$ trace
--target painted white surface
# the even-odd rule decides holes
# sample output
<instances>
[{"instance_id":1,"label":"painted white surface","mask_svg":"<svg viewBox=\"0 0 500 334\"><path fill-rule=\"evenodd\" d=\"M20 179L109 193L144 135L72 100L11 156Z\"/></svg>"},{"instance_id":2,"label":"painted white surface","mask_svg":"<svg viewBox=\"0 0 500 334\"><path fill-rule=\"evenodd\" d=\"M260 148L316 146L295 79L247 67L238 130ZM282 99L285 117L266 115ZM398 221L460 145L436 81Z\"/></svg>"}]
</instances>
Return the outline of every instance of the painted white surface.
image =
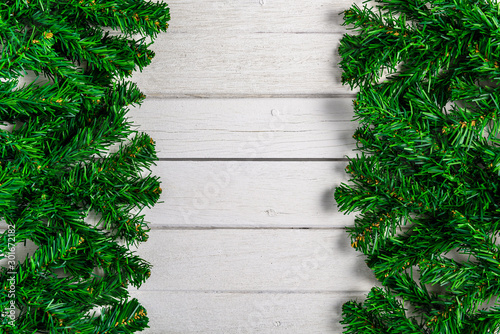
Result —
<instances>
[{"instance_id":1,"label":"painted white surface","mask_svg":"<svg viewBox=\"0 0 500 334\"><path fill-rule=\"evenodd\" d=\"M158 228L206 228L210 227L227 228L342 228L353 223L354 216L338 212L333 196L335 187L348 181L348 175L343 171L348 162L311 161L160 161L152 170L153 174L161 177L163 193L161 199L164 203L159 203L153 208L145 211L151 227Z\"/></svg>"},{"instance_id":2,"label":"painted white surface","mask_svg":"<svg viewBox=\"0 0 500 334\"><path fill-rule=\"evenodd\" d=\"M208 229L206 230L157 230L150 234L148 247L139 247L138 254L149 261L154 267L151 276L139 290L146 291L173 291L252 292L336 292L369 290L374 276L364 263L358 253L351 251L350 242L343 229L328 230L306 229Z\"/></svg>"},{"instance_id":3,"label":"painted white surface","mask_svg":"<svg viewBox=\"0 0 500 334\"><path fill-rule=\"evenodd\" d=\"M354 2L361 3L360 1L342 0L333 1L327 0L304 1L292 0L217 0L211 1L184 0L168 2L172 12L169 31L173 33L211 33L218 32L277 33L344 33L344 28L340 26L342 22L342 16L337 14L344 11Z\"/></svg>"},{"instance_id":4,"label":"painted white surface","mask_svg":"<svg viewBox=\"0 0 500 334\"><path fill-rule=\"evenodd\" d=\"M341 34L333 33L306 34L298 33L241 33L229 31L221 35L216 33L168 33L160 35L152 49L157 53L152 63L140 73L136 73L133 77L147 96L165 97L258 96L295 95L317 95L350 94L348 88L341 86L337 63L338 63L337 48Z\"/></svg>"},{"instance_id":5,"label":"painted white surface","mask_svg":"<svg viewBox=\"0 0 500 334\"><path fill-rule=\"evenodd\" d=\"M153 48L156 53L153 63L141 73L137 73L134 78L148 96L177 97L196 96L211 97L296 95L304 96L350 94L349 89L340 85L340 74L337 64L339 60L337 49L339 41L346 29L342 25L342 12L348 9L353 2L362 3L358 0L340 0L336 1L318 0L308 2L293 0L220 0L212 1L179 0L168 2L172 11L169 32L159 36Z\"/></svg>"},{"instance_id":6,"label":"painted white surface","mask_svg":"<svg viewBox=\"0 0 500 334\"><path fill-rule=\"evenodd\" d=\"M223 333L242 333L246 334L263 333L304 333L311 334L342 333L342 325L336 321L341 317L341 305L345 302L346 298L361 301L363 300L363 294L335 293L307 293L297 292L281 293L269 292L261 293L223 292L217 293L170 291L132 291L132 296L138 298L147 310L150 321L153 326L143 332L148 334Z\"/></svg>"},{"instance_id":7,"label":"painted white surface","mask_svg":"<svg viewBox=\"0 0 500 334\"><path fill-rule=\"evenodd\" d=\"M333 197L334 188L347 180L342 159L354 149L351 100L355 94L340 85L337 48L345 28L340 26L341 17L337 14L347 9L353 1L239 0L197 1L192 0L169 1L172 19L169 32L159 37L153 47L157 54L151 66L133 77L148 97L141 107L130 110L131 119L155 139L161 160L152 171L162 179L162 202L145 213L152 229L149 241L140 245L138 253L154 265L151 278L137 291L130 291L147 308L151 327L144 334L178 333L340 333L341 303L356 297L359 301L376 282L363 260L349 245L350 240L342 227L353 223L353 216L345 216L338 212Z\"/></svg>"},{"instance_id":8,"label":"painted white surface","mask_svg":"<svg viewBox=\"0 0 500 334\"><path fill-rule=\"evenodd\" d=\"M272 98L206 99L155 99L151 98L144 101L141 107L132 109L129 114L141 131L145 131L153 137L157 144L157 151L160 158L278 158L341 158L351 153L355 142L352 136L359 123L353 121L352 99L346 98Z\"/></svg>"}]
</instances>

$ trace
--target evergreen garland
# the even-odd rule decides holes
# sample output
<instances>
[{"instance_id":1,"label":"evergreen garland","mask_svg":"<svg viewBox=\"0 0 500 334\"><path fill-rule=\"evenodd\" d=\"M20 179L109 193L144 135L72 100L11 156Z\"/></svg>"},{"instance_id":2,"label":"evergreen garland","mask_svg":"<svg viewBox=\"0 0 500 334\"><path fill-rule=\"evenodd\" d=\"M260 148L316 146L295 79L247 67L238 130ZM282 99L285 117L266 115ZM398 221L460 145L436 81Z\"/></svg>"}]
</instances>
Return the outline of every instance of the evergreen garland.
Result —
<instances>
[{"instance_id":1,"label":"evergreen garland","mask_svg":"<svg viewBox=\"0 0 500 334\"><path fill-rule=\"evenodd\" d=\"M344 22L358 33L343 35L339 49L343 73L342 82L359 89L354 105L355 115L360 124L354 135L359 153L349 161L346 171L351 174L351 181L336 188L335 197L341 211L348 212L358 211L353 228L348 228L353 248L366 255L366 262L384 288L373 288L363 303L350 301L343 305L343 323L346 333L497 333L500 328L500 257L499 236L500 218L500 22L500 6L493 0L378 0L375 7L354 5L344 13Z\"/></svg>"},{"instance_id":2,"label":"evergreen garland","mask_svg":"<svg viewBox=\"0 0 500 334\"><path fill-rule=\"evenodd\" d=\"M0 133L0 218L7 223L8 229L0 236L0 259L8 260L8 267L0 269L0 333L133 333L149 326L146 312L136 299L129 299L128 285L139 287L150 275L151 265L127 248L147 240L148 226L140 212L143 207L155 205L161 192L158 176L142 175L157 160L154 142L147 134L137 132L126 118L128 106L141 104L145 97L134 83L126 80L137 69L141 70L150 63L155 54L149 48L158 34L167 30L170 10L165 3L140 0L5 0L0 5L0 124L4 126ZM39 248L25 259L15 258L15 244L32 241ZM51 79L46 84L35 81L21 85L19 80L25 75L27 70ZM90 214L97 214L98 224L93 224L84 219ZM115 144L121 144L118 152L108 155L108 149ZM100 308L100 314L92 313L95 308ZM7 125L14 125L13 130L8 130Z\"/></svg>"}]
</instances>

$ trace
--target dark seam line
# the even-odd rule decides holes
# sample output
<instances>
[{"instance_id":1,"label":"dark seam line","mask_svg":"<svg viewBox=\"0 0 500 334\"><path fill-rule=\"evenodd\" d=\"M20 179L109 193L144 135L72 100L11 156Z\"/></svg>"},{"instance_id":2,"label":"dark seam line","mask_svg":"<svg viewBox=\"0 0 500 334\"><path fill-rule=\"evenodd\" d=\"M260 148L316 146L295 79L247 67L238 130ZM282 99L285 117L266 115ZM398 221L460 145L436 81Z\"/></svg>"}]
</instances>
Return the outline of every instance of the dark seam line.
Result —
<instances>
[{"instance_id":1,"label":"dark seam line","mask_svg":"<svg viewBox=\"0 0 500 334\"><path fill-rule=\"evenodd\" d=\"M159 158L159 161L165 162L170 161L201 161L199 162L206 161L238 161L253 162L251 161L260 162L320 162L346 162L350 160L347 158Z\"/></svg>"},{"instance_id":2,"label":"dark seam line","mask_svg":"<svg viewBox=\"0 0 500 334\"><path fill-rule=\"evenodd\" d=\"M300 230L346 230L347 227L339 226L325 227L297 227L289 226L285 227L257 226L161 226L149 224L149 228L152 230L293 230L291 229ZM354 226L347 226L352 227Z\"/></svg>"},{"instance_id":3,"label":"dark seam line","mask_svg":"<svg viewBox=\"0 0 500 334\"><path fill-rule=\"evenodd\" d=\"M287 94L255 94L251 95L239 94L211 94L203 93L181 94L171 94L145 93L147 97L146 101L150 100L173 99L247 99L251 98L258 99L269 99L302 98L339 98L337 99L346 98L356 98L356 94Z\"/></svg>"}]
</instances>

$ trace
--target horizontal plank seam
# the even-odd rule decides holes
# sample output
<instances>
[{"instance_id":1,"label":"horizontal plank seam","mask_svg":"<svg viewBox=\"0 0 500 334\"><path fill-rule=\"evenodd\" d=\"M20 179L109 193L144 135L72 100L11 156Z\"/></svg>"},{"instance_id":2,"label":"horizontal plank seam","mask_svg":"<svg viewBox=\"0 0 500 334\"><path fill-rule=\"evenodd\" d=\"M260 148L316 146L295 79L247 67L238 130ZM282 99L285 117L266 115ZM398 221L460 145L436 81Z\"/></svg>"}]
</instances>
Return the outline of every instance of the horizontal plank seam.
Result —
<instances>
[{"instance_id":1,"label":"horizontal plank seam","mask_svg":"<svg viewBox=\"0 0 500 334\"><path fill-rule=\"evenodd\" d=\"M328 98L356 98L356 93L348 94L289 94L210 94L203 93L183 94L171 94L145 93L148 100L159 99L227 99L237 99L260 98Z\"/></svg>"},{"instance_id":2,"label":"horizontal plank seam","mask_svg":"<svg viewBox=\"0 0 500 334\"><path fill-rule=\"evenodd\" d=\"M191 294L201 293L210 294L319 294L340 295L349 297L349 295L355 295L359 294L368 293L368 290L352 291L338 290L184 290L180 289L154 290L149 290L142 288L140 288L139 292L169 292Z\"/></svg>"},{"instance_id":3,"label":"horizontal plank seam","mask_svg":"<svg viewBox=\"0 0 500 334\"><path fill-rule=\"evenodd\" d=\"M281 226L185 226L163 225L151 225L148 227L152 230L289 230L293 229L304 230L344 230L348 227L352 227L355 225L339 226L335 226L327 227L323 226L313 227L305 227L289 226L285 227Z\"/></svg>"},{"instance_id":4,"label":"horizontal plank seam","mask_svg":"<svg viewBox=\"0 0 500 334\"><path fill-rule=\"evenodd\" d=\"M195 231L200 230L343 230L347 231L347 228L351 228L355 226L350 224L343 226L328 226L330 227L322 226L315 227L313 226L304 227L298 226L288 226L284 227L280 226L190 226L156 225L149 225L150 230L180 230L178 231L187 230ZM411 228L408 226L401 226L402 231L407 231Z\"/></svg>"},{"instance_id":5,"label":"horizontal plank seam","mask_svg":"<svg viewBox=\"0 0 500 334\"><path fill-rule=\"evenodd\" d=\"M256 162L347 162L350 160L347 158L159 158L158 161L162 162L179 161L183 161L216 162L220 161L224 162L227 161L231 162L233 161Z\"/></svg>"},{"instance_id":6,"label":"horizontal plank seam","mask_svg":"<svg viewBox=\"0 0 500 334\"><path fill-rule=\"evenodd\" d=\"M346 28L344 31L252 31L240 29L235 29L232 31L242 34L250 35L253 34L298 34L325 35L343 35L347 33L355 34L356 32L351 29ZM218 32L215 28L212 30L208 29L204 31L200 30L196 30L190 31L172 28L165 33L167 34L177 34L184 35L188 34L197 36L197 37L205 35L212 35ZM111 31L109 35L120 35L120 33L115 31Z\"/></svg>"}]
</instances>

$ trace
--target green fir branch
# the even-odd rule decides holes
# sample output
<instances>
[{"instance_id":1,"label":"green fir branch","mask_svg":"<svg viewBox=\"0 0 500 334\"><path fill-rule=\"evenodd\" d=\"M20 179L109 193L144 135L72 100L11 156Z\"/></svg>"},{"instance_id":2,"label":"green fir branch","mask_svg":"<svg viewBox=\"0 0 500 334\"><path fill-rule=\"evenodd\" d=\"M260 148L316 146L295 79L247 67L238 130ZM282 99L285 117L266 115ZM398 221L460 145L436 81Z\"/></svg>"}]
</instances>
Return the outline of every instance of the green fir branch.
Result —
<instances>
[{"instance_id":1,"label":"green fir branch","mask_svg":"<svg viewBox=\"0 0 500 334\"><path fill-rule=\"evenodd\" d=\"M159 178L151 174L151 166L158 160L153 139L146 134L136 131L127 116L129 106L139 106L146 97L135 83L126 80L137 70L141 71L151 63L155 53L149 48L160 33L165 32L170 18L169 9L165 3L140 0L115 1L101 0L8 0L0 4L0 104L0 124L4 126L0 132L0 218L9 226L0 236L0 258L8 264L0 270L0 332L21 334L46 333L135 333L148 327L148 318L145 310L136 299L130 299L127 286L140 287L151 274L152 265L128 249L148 239L149 227L142 210L158 203L162 191ZM30 242L37 247L22 260L14 254L16 244ZM31 70L38 78L32 82L19 84ZM110 146L120 146L116 153L109 153ZM18 312L14 319L8 316L12 310Z\"/></svg>"},{"instance_id":2,"label":"green fir branch","mask_svg":"<svg viewBox=\"0 0 500 334\"><path fill-rule=\"evenodd\" d=\"M366 262L384 288L373 288L363 304L351 300L344 305L342 323L347 333L494 333L500 329L498 307L500 265L498 239L500 224L500 164L499 138L500 54L499 5L492 1L441 0L427 1L378 0L375 8L355 5L344 13L344 21L356 34L345 34L339 48L343 73L342 82L359 89L354 105L355 119L360 124L353 136L356 141L357 157L350 157L346 171L352 179L336 188L335 197L341 211L358 213L353 226L348 228L352 247L366 255ZM454 257L458 252L463 260Z\"/></svg>"}]
</instances>

